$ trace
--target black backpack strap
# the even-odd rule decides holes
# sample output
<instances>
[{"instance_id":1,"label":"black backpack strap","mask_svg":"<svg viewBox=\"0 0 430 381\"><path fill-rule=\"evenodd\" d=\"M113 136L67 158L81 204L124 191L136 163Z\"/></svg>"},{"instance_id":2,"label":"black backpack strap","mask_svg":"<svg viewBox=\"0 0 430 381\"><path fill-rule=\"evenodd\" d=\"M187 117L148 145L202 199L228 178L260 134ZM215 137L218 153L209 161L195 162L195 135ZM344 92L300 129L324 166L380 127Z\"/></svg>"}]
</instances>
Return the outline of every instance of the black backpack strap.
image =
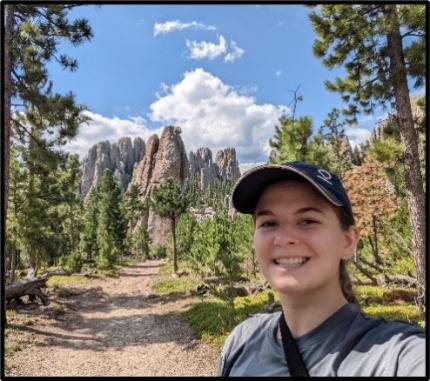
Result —
<instances>
[{"instance_id":1,"label":"black backpack strap","mask_svg":"<svg viewBox=\"0 0 430 381\"><path fill-rule=\"evenodd\" d=\"M290 373L291 376L298 377L309 377L309 375L304 364L300 354L296 343L286 323L283 312L281 313L279 323L285 356Z\"/></svg>"}]
</instances>

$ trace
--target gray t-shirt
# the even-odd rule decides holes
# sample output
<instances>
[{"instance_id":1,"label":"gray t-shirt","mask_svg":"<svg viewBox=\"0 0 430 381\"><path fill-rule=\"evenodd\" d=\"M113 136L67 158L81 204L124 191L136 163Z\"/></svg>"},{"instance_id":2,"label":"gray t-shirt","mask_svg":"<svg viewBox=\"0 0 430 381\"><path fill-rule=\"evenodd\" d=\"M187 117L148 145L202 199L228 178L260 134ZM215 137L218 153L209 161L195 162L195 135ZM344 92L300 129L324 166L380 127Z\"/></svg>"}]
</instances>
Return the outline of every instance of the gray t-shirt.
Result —
<instances>
[{"instance_id":1,"label":"gray t-shirt","mask_svg":"<svg viewBox=\"0 0 430 381\"><path fill-rule=\"evenodd\" d=\"M353 304L346 304L316 328L296 340L300 353L310 376L425 376L425 331L418 326L404 322L369 317ZM280 312L269 314L259 314L247 319L234 328L225 342L219 361L218 376L290 376L281 341L276 335L277 324L280 316Z\"/></svg>"}]
</instances>

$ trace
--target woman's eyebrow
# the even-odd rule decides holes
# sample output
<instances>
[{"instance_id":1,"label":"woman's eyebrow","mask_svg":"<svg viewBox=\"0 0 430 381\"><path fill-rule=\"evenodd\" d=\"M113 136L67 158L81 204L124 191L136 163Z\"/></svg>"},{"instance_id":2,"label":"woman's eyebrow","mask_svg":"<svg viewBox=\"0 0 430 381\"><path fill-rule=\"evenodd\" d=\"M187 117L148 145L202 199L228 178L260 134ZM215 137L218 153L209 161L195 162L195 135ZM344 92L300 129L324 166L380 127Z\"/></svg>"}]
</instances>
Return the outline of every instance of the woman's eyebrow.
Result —
<instances>
[{"instance_id":1,"label":"woman's eyebrow","mask_svg":"<svg viewBox=\"0 0 430 381\"><path fill-rule=\"evenodd\" d=\"M310 211L315 211L319 213L324 215L324 213L319 209L315 207L305 207L297 210L294 214L298 214L303 213Z\"/></svg>"}]
</instances>

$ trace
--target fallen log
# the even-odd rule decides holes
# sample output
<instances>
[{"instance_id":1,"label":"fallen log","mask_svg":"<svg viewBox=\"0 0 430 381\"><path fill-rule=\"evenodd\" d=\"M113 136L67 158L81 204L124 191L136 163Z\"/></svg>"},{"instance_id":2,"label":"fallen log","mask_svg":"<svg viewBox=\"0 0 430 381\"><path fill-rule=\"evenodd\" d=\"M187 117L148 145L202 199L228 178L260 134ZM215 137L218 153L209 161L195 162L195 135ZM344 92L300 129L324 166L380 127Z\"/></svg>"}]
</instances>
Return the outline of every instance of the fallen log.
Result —
<instances>
[{"instance_id":1,"label":"fallen log","mask_svg":"<svg viewBox=\"0 0 430 381\"><path fill-rule=\"evenodd\" d=\"M56 270L58 271L48 272L43 274L38 278L28 280L24 282L16 283L11 285L7 285L5 289L5 295L6 303L10 304L13 299L17 300L27 294L32 302L36 297L40 299L44 306L48 304L48 297L42 292L42 288L47 288L46 282L48 278L53 275L66 275L67 273L61 270Z\"/></svg>"},{"instance_id":2,"label":"fallen log","mask_svg":"<svg viewBox=\"0 0 430 381\"><path fill-rule=\"evenodd\" d=\"M12 285L6 286L5 293L5 298L8 305L13 299L17 300L21 297L28 295L32 301L37 297L42 301L43 305L45 305L48 303L48 299L46 295L42 292L41 288L46 288L46 282L47 278L42 278L20 283L16 283Z\"/></svg>"}]
</instances>

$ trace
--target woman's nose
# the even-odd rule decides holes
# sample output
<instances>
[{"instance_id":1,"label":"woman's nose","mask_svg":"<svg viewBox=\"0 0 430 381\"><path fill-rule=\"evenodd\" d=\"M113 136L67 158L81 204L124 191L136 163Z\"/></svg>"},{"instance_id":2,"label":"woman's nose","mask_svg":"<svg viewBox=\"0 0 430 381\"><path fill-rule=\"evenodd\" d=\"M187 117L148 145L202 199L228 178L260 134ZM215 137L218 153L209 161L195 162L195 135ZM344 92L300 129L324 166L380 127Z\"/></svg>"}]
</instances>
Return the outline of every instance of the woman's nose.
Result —
<instances>
[{"instance_id":1,"label":"woman's nose","mask_svg":"<svg viewBox=\"0 0 430 381\"><path fill-rule=\"evenodd\" d=\"M285 229L280 229L276 234L274 238L274 245L282 247L298 243L298 239L292 230L288 228L283 228Z\"/></svg>"}]
</instances>

